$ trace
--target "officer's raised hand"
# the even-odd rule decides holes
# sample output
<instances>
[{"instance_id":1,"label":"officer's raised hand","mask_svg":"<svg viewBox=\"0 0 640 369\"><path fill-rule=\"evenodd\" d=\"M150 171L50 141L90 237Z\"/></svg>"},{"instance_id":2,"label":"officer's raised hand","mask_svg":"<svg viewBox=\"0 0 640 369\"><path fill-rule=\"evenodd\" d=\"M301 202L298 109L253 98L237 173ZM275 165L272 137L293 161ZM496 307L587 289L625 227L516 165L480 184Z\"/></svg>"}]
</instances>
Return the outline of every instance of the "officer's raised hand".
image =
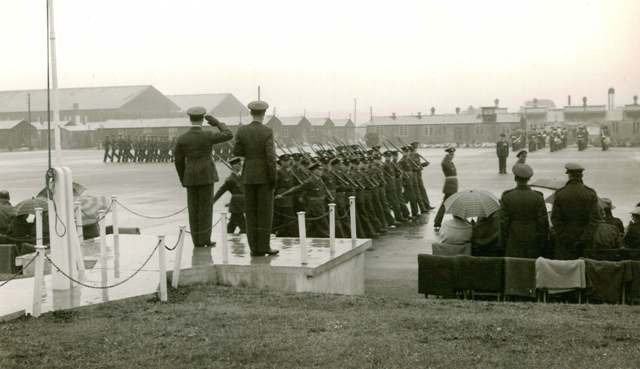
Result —
<instances>
[{"instance_id":1,"label":"officer's raised hand","mask_svg":"<svg viewBox=\"0 0 640 369\"><path fill-rule=\"evenodd\" d=\"M209 125L213 127L217 126L219 123L219 122L216 118L211 115L207 114L204 118L205 118Z\"/></svg>"}]
</instances>

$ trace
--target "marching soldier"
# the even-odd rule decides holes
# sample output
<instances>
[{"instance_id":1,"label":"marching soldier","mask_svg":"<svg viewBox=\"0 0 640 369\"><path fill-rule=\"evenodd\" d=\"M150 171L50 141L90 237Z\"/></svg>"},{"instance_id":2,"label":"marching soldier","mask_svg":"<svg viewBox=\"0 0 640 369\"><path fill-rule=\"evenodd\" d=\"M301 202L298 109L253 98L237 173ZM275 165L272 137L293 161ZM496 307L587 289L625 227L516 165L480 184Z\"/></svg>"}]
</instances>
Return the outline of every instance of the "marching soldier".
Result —
<instances>
[{"instance_id":1,"label":"marching soldier","mask_svg":"<svg viewBox=\"0 0 640 369\"><path fill-rule=\"evenodd\" d=\"M297 228L296 213L294 209L294 199L292 195L282 196L278 196L299 184L291 167L292 161L290 155L284 154L279 156L278 161L278 165L277 178L275 190L276 197L274 203L273 233L280 237L295 237L298 235Z\"/></svg>"},{"instance_id":2,"label":"marching soldier","mask_svg":"<svg viewBox=\"0 0 640 369\"><path fill-rule=\"evenodd\" d=\"M453 160L456 149L453 147L449 147L445 150L446 154L441 163L442 170L445 177L445 180L442 191L444 195L442 203L437 213L434 223L434 228L437 233L440 229L445 211L444 203L450 196L458 191L458 186L457 171Z\"/></svg>"},{"instance_id":3,"label":"marching soldier","mask_svg":"<svg viewBox=\"0 0 640 369\"><path fill-rule=\"evenodd\" d=\"M231 139L233 135L226 125L210 115L206 115L206 109L199 107L193 107L187 110L192 126L189 130L177 139L175 165L181 185L187 189L188 208L190 228L194 246L199 247L214 246L215 244L210 240L212 225L212 216L213 204L212 200L214 183L218 181L218 175L211 157L212 146L216 143L227 141ZM217 133L203 130L202 125L204 118L210 126L220 129Z\"/></svg>"},{"instance_id":4,"label":"marching soldier","mask_svg":"<svg viewBox=\"0 0 640 369\"><path fill-rule=\"evenodd\" d=\"M507 174L506 170L506 166L507 158L509 154L509 144L506 139L506 135L501 132L499 141L496 144L496 151L499 161L499 174Z\"/></svg>"},{"instance_id":5,"label":"marching soldier","mask_svg":"<svg viewBox=\"0 0 640 369\"><path fill-rule=\"evenodd\" d=\"M111 162L113 162L113 146L114 144L110 136L107 135L104 140L103 142L103 146L104 154L103 161L105 164L108 158Z\"/></svg>"},{"instance_id":6,"label":"marching soldier","mask_svg":"<svg viewBox=\"0 0 640 369\"><path fill-rule=\"evenodd\" d=\"M241 233L245 233L244 200L244 187L241 182L242 159L238 157L229 160L228 162L231 166L231 173L224 183L216 192L213 198L213 204L227 191L231 194L231 199L228 205L228 210L230 214L230 218L227 227L227 233L234 233L237 227Z\"/></svg>"}]
</instances>

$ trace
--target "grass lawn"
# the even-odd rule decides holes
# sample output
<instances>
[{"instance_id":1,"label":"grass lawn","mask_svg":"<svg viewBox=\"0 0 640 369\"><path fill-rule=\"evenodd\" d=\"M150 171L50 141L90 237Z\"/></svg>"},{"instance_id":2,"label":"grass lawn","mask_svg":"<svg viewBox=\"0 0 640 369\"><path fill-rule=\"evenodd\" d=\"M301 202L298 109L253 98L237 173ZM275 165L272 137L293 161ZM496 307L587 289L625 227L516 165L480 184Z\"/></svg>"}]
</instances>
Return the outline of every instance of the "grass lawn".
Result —
<instances>
[{"instance_id":1,"label":"grass lawn","mask_svg":"<svg viewBox=\"0 0 640 369\"><path fill-rule=\"evenodd\" d=\"M207 285L197 285L170 292L169 303L160 303L154 298L138 298L47 314L38 319L26 318L0 325L0 368L302 368L471 368L635 368L640 366L640 308L630 306L582 305L475 302L453 300L409 299L303 294L288 294L250 289L236 289Z\"/></svg>"}]
</instances>

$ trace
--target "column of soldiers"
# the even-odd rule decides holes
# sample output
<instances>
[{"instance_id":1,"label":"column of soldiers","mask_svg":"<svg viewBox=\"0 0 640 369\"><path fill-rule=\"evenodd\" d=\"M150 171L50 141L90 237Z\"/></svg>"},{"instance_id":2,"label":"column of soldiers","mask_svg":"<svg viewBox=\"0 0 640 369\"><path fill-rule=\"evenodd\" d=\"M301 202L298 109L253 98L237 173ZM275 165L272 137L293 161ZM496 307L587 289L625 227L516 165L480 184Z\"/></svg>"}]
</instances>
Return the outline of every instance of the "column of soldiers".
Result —
<instances>
[{"instance_id":1,"label":"column of soldiers","mask_svg":"<svg viewBox=\"0 0 640 369\"><path fill-rule=\"evenodd\" d=\"M176 137L171 138L167 135L163 136L152 136L148 135L133 137L120 134L116 137L106 136L102 144L104 152L103 162L132 163L162 163L173 162L176 143ZM228 161L231 157L231 145L227 143L214 145L213 155L217 159L221 158Z\"/></svg>"},{"instance_id":2,"label":"column of soldiers","mask_svg":"<svg viewBox=\"0 0 640 369\"><path fill-rule=\"evenodd\" d=\"M279 145L282 153L278 158L278 172L275 190L274 217L272 233L280 237L296 237L298 233L297 211L305 211L306 227L308 237L329 237L329 203L336 203L336 238L350 238L349 197L355 196L357 236L363 238L375 238L393 228L418 219L419 215L432 209L424 187L421 172L428 164L416 151L416 145L407 145L397 150L381 151L381 146L373 146L370 150L360 145L343 145L333 146L329 149L319 148L312 153L305 152L300 146L296 153Z\"/></svg>"}]
</instances>

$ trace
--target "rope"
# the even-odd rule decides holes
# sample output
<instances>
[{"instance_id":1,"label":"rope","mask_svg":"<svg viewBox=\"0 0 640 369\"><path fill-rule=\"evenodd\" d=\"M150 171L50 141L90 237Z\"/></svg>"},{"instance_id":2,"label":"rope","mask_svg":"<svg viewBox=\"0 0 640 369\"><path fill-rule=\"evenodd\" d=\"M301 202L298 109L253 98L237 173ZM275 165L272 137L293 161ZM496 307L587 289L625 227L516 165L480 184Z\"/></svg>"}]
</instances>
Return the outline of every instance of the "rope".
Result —
<instances>
[{"instance_id":1,"label":"rope","mask_svg":"<svg viewBox=\"0 0 640 369\"><path fill-rule=\"evenodd\" d=\"M218 223L224 218L220 217L211 227L205 230L197 232L199 233L203 233L207 232L211 230L213 230ZM189 230L185 230L186 233L190 234L193 233Z\"/></svg>"},{"instance_id":2,"label":"rope","mask_svg":"<svg viewBox=\"0 0 640 369\"><path fill-rule=\"evenodd\" d=\"M0 287L2 287L9 283L11 281L18 277L22 272L23 271L36 259L37 255L37 252L36 254L27 264L22 266L22 271L17 273L13 275L7 280L2 282L2 284L0 284Z\"/></svg>"},{"instance_id":3,"label":"rope","mask_svg":"<svg viewBox=\"0 0 640 369\"><path fill-rule=\"evenodd\" d=\"M118 200L116 200L120 206L127 211L133 214L143 218L152 219L164 219L172 217L179 214L183 212L187 209L187 207L183 208L180 210L165 216L150 216L142 214L133 210L132 210L123 204Z\"/></svg>"},{"instance_id":4,"label":"rope","mask_svg":"<svg viewBox=\"0 0 640 369\"><path fill-rule=\"evenodd\" d=\"M98 286L90 285L73 278L67 274L62 270L53 262L48 255L45 255L45 258L51 263L54 268L68 279L75 283L87 288L96 289L108 289L116 287L121 285L125 283L131 279L136 275L144 268L151 258L155 253L159 246L160 246L161 242L159 241L148 257L140 267L133 273L125 279L111 285L105 286Z\"/></svg>"},{"instance_id":5,"label":"rope","mask_svg":"<svg viewBox=\"0 0 640 369\"><path fill-rule=\"evenodd\" d=\"M8 235L0 233L0 239L4 239L10 241L10 242L29 243L33 241L34 241L35 237L26 237L28 236L22 237L15 237Z\"/></svg>"},{"instance_id":6,"label":"rope","mask_svg":"<svg viewBox=\"0 0 640 369\"><path fill-rule=\"evenodd\" d=\"M169 251L172 251L176 249L180 242L182 237L182 230L179 232L178 239L173 247L170 248L165 245L165 249Z\"/></svg>"}]
</instances>

